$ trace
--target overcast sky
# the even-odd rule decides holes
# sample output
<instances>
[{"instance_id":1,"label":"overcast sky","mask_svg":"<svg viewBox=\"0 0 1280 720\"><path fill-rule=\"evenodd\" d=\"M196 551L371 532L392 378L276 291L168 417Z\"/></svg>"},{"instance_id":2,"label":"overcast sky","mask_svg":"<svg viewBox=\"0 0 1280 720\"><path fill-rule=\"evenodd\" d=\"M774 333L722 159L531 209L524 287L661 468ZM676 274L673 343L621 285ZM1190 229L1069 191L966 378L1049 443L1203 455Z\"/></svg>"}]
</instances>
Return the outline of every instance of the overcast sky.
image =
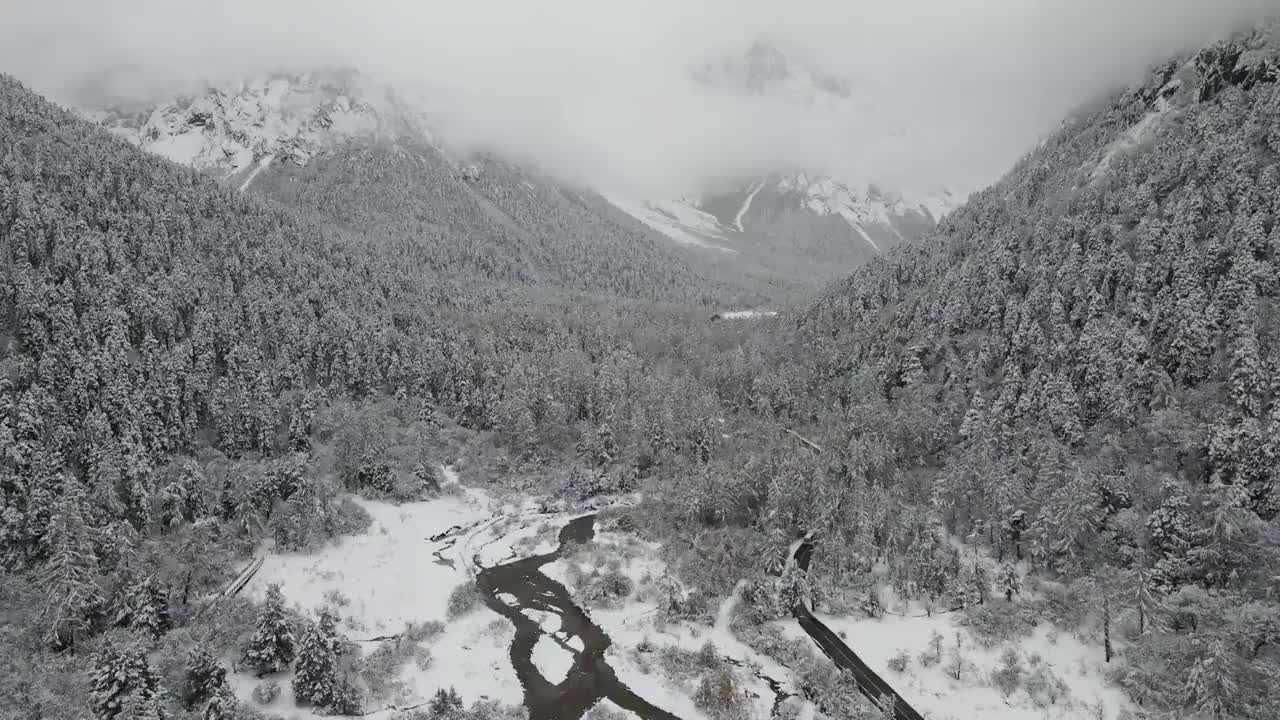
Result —
<instances>
[{"instance_id":1,"label":"overcast sky","mask_svg":"<svg viewBox=\"0 0 1280 720\"><path fill-rule=\"evenodd\" d=\"M0 69L65 102L102 71L132 67L131 81L161 88L202 78L223 79L261 70L345 62L399 86L419 88L467 140L526 156L557 173L650 194L692 191L705 181L792 164L830 171L854 182L872 181L919 191L946 185L968 190L992 181L1076 106L1109 89L1140 79L1145 68L1184 47L1199 44L1280 9L1278 0L606 0L7 0L0 9ZM691 82L691 66L741 52L762 35L852 81L857 106L836 112L706 90Z\"/></svg>"}]
</instances>

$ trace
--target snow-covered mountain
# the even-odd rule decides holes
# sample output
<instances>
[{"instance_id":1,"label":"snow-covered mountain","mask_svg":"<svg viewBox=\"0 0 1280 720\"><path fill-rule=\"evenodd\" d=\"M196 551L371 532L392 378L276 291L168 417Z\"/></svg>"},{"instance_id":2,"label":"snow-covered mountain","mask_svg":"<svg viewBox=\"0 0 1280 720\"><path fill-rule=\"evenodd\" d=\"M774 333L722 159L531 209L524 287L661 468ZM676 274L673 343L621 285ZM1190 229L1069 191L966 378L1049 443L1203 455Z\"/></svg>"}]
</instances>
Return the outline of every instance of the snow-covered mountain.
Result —
<instances>
[{"instance_id":1,"label":"snow-covered mountain","mask_svg":"<svg viewBox=\"0 0 1280 720\"><path fill-rule=\"evenodd\" d=\"M659 244L693 247L713 263L744 263L756 275L784 273L806 284L823 281L903 241L914 239L931 229L960 199L944 193L912 195L853 185L825 175L792 169L744 179L737 185L682 198L639 200L601 195L589 188L570 186L530 167L492 156L453 156L435 139L428 104L350 69L328 69L310 72L266 74L180 96L139 104L119 104L87 108L84 113L138 146L210 174L239 189L261 191L286 202L298 202L298 182L317 183L320 176L346 173L355 161L344 157L359 147L403 147L412 158L374 162L406 163L394 183L413 182L430 216L469 217L472 237L592 235L601 247L611 246L608 238L653 236ZM857 104L853 83L792 60L769 44L757 44L736 62L713 64L694 72L695 81L733 92L779 96L783 102ZM386 198L401 191L398 187L365 191ZM502 230L479 230L493 222Z\"/></svg>"},{"instance_id":2,"label":"snow-covered mountain","mask_svg":"<svg viewBox=\"0 0 1280 720\"><path fill-rule=\"evenodd\" d=\"M87 114L140 147L223 178L242 178L240 184L245 186L258 171L275 161L303 166L319 153L354 140L394 140L404 138L430 143L431 138L425 114L409 100L353 70L339 69L291 74L279 73L256 76L231 86L211 87L200 93L149 104L91 109Z\"/></svg>"},{"instance_id":3,"label":"snow-covered mountain","mask_svg":"<svg viewBox=\"0 0 1280 720\"><path fill-rule=\"evenodd\" d=\"M780 246L793 242L799 252L811 251L807 244L834 250L842 243L850 244L845 255L861 256L882 252L896 243L917 238L965 200L951 190L889 191L876 184L857 185L823 172L780 168L762 176L743 178L729 190L710 190L700 197L617 202L619 206L658 231L678 241L733 249L736 244L753 241ZM829 72L799 51L781 49L777 44L761 39L740 55L716 60L693 69L694 80L709 91L733 93L755 102L784 104L847 118L874 111L858 93L858 82Z\"/></svg>"},{"instance_id":4,"label":"snow-covered mountain","mask_svg":"<svg viewBox=\"0 0 1280 720\"><path fill-rule=\"evenodd\" d=\"M709 193L698 199L684 198L639 203L614 200L617 205L654 229L680 242L730 248L748 237L773 234L788 226L832 219L842 221L836 224L826 223L828 237L847 236L854 242L878 253L898 242L917 238L964 200L949 192L920 197L910 197L871 186L861 190L827 176L813 176L803 172L765 176L726 192Z\"/></svg>"}]
</instances>

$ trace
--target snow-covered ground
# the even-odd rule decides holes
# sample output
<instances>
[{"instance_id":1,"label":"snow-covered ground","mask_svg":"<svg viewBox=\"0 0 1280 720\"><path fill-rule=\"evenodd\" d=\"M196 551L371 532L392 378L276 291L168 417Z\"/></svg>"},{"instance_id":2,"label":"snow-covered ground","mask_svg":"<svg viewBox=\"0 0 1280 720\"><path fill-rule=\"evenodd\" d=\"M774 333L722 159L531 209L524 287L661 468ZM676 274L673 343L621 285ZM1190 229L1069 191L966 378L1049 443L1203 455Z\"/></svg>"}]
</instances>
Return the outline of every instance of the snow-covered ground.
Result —
<instances>
[{"instance_id":1,"label":"snow-covered ground","mask_svg":"<svg viewBox=\"0 0 1280 720\"><path fill-rule=\"evenodd\" d=\"M722 312L718 314L721 319L727 319L731 320L738 319L753 319L763 317L773 317L778 315L777 311L759 310L741 310L737 311L730 311Z\"/></svg>"},{"instance_id":2,"label":"snow-covered ground","mask_svg":"<svg viewBox=\"0 0 1280 720\"><path fill-rule=\"evenodd\" d=\"M715 217L697 208L693 203L683 200L644 202L636 202L617 197L606 197L609 202L657 232L680 243L733 253L738 251L718 243L726 239L722 227Z\"/></svg>"},{"instance_id":3,"label":"snow-covered ground","mask_svg":"<svg viewBox=\"0 0 1280 720\"><path fill-rule=\"evenodd\" d=\"M449 592L471 578L475 560L492 561L515 556L514 544L521 544L520 556L551 550L528 545L542 519L509 525L504 518L537 515L531 503L508 503L470 487L458 495L400 505L357 499L374 520L364 533L339 540L314 553L266 553L264 564L243 592L259 599L271 583L279 583L287 603L313 618L319 608L327 606L339 613L341 632L359 643L367 655L379 646L368 639L399 633L407 623L442 622L445 631L425 643L434 657L425 668L408 661L401 674L402 691L396 697L369 702L369 709L407 706L426 701L438 689L453 686L467 702L488 698L519 705L524 694L510 666L509 647L513 631L510 623L479 604L461 618L446 620ZM315 714L294 707L287 673L270 678L280 684L282 695L268 706L271 712L285 717L312 718ZM248 703L257 680L249 673L233 673L233 688ZM434 542L429 539L457 526L464 529L455 536ZM446 479L456 481L456 475L446 468Z\"/></svg>"},{"instance_id":4,"label":"snow-covered ground","mask_svg":"<svg viewBox=\"0 0 1280 720\"><path fill-rule=\"evenodd\" d=\"M487 698L518 705L524 697L510 660L511 624L480 603L459 618L446 619L449 592L472 576L476 562L488 565L552 551L558 546L558 531L575 513L542 513L534 500L511 501L471 488L454 495L401 506L359 500L374 520L366 533L337 541L312 554L267 552L263 566L244 591L260 598L270 583L279 583L287 602L309 616L325 605L339 613L341 630L370 654L380 643L371 639L401 632L407 623L441 622L444 632L423 642L432 657L405 662L390 696L369 701L365 710L378 717L427 701L436 690L453 686L468 703ZM785 693L798 693L791 670L742 643L729 628L741 585L719 606L711 623L672 620L660 611L667 574L657 546L615 529L602 518L593 541L543 566L543 573L563 584L613 642L605 655L620 680L641 697L685 720L704 720L694 700L703 671L673 671L665 658L675 647L690 657L710 641L719 657L728 659L747 698L743 720L767 719L776 697L765 677L778 682ZM1042 666L1061 683L1054 705L1028 694L1024 685L1006 697L991 681L1005 647L982 648L964 629L954 626L954 613L928 617L886 615L883 619L819 616L913 705L934 720L985 718L992 720L1113 718L1129 705L1119 690L1105 684L1101 649L1044 626L1015 646L1027 674ZM558 614L525 610L545 633L534 646L533 663L550 682L565 678L583 644L562 632ZM288 674L273 677L282 694L265 709L282 717L309 720L319 716L293 705ZM631 592L624 598L602 598L591 590L603 573L620 573L630 580ZM247 702L259 681L243 671L232 674L232 688ZM921 660L935 631L943 637L941 662L927 666ZM959 681L949 675L958 633L964 662ZM798 624L790 619L775 621L786 637L805 638ZM887 663L902 650L911 660L901 674L890 670ZM430 540L452 529L447 538Z\"/></svg>"},{"instance_id":5,"label":"snow-covered ground","mask_svg":"<svg viewBox=\"0 0 1280 720\"><path fill-rule=\"evenodd\" d=\"M431 553L444 543L431 543L428 538L454 526L481 523L494 516L494 501L481 491L469 490L463 495L401 505L357 499L373 519L366 533L338 540L315 553L267 554L262 568L244 590L250 596L261 597L271 583L278 583L288 603L309 614L336 601L346 632L357 638L397 633L406 622L445 621L448 592L467 578L471 565L469 549L479 548L486 539L481 525L459 538L447 557L453 560L453 567L435 562Z\"/></svg>"},{"instance_id":6,"label":"snow-covered ground","mask_svg":"<svg viewBox=\"0 0 1280 720\"><path fill-rule=\"evenodd\" d=\"M553 684L558 684L565 679L573 665L574 655L571 651L556 643L552 636L544 634L538 638L533 650L533 662L543 677Z\"/></svg>"},{"instance_id":7,"label":"snow-covered ground","mask_svg":"<svg viewBox=\"0 0 1280 720\"><path fill-rule=\"evenodd\" d=\"M966 629L954 625L956 614L946 613L926 617L886 615L879 619L815 614L834 631L917 710L936 720L963 720L980 717L989 720L1025 720L1031 718L1061 720L1116 718L1120 710L1132 707L1119 688L1106 684L1101 647L1085 644L1072 635L1053 631L1047 624L1037 628L1032 637L990 648L983 648ZM1025 672L1023 686L1007 697L992 683L991 675L1001 665L1001 654L1011 646L1018 652ZM1054 704L1030 696L1025 689L1025 677L1042 665L1065 686ZM930 638L936 632L941 636L942 660L928 668L922 664L920 655L931 653ZM789 620L776 622L786 637L807 637L797 623ZM890 669L889 660L903 650L910 656L907 667L901 674ZM959 681L948 673L953 670L958 638L961 664Z\"/></svg>"}]
</instances>

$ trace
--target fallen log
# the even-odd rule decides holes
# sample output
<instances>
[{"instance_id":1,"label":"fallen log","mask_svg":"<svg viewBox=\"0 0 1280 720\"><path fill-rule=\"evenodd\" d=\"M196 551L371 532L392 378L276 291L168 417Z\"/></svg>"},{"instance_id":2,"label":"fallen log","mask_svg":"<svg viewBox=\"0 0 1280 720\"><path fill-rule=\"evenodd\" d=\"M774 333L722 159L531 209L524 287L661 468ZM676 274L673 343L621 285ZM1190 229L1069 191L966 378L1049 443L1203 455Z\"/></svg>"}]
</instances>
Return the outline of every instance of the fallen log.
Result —
<instances>
[{"instance_id":1,"label":"fallen log","mask_svg":"<svg viewBox=\"0 0 1280 720\"><path fill-rule=\"evenodd\" d=\"M784 428L784 431L794 437L814 451L818 453L822 453L824 449L815 443L796 432L788 428Z\"/></svg>"}]
</instances>

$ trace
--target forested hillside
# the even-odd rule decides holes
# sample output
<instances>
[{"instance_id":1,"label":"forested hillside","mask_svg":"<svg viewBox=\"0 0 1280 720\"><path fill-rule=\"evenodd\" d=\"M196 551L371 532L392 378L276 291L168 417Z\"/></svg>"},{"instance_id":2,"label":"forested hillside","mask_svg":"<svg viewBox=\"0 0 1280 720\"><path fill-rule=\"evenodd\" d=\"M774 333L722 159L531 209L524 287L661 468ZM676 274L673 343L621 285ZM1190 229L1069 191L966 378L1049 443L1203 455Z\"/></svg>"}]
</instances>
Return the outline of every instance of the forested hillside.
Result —
<instances>
[{"instance_id":1,"label":"forested hillside","mask_svg":"<svg viewBox=\"0 0 1280 720\"><path fill-rule=\"evenodd\" d=\"M409 246L418 254L417 265L440 277L463 277L475 282L600 293L648 300L687 301L734 296L730 284L708 277L709 266L696 255L668 246L590 193L572 190L546 178L525 174L505 164L492 161L456 169L435 147L403 140L399 144L354 142L312 159L304 168L283 164L270 167L255 180L254 190L377 242ZM759 298L743 291L749 302Z\"/></svg>"},{"instance_id":2,"label":"forested hillside","mask_svg":"<svg viewBox=\"0 0 1280 720\"><path fill-rule=\"evenodd\" d=\"M955 534L1070 583L1061 593L1070 605L1092 613L1111 643L1111 624L1124 622L1126 666L1117 679L1145 709L1215 718L1276 716L1277 633L1280 628L1275 582L1280 573L1280 342L1280 164L1280 48L1266 31L1161 67L1146 85L1126 93L1095 115L1074 119L996 185L974 197L926 241L869 264L828 293L800 322L805 345L803 378L763 395L757 405L784 419L818 428L819 443L835 449L819 488L798 493L815 499L802 523L843 539L818 548L853 555L847 564L869 570L861 546L902 561L906 579L926 595L963 596L964 568L933 574L951 564L945 545L921 550L919 522L932 515Z\"/></svg>"},{"instance_id":3,"label":"forested hillside","mask_svg":"<svg viewBox=\"0 0 1280 720\"><path fill-rule=\"evenodd\" d=\"M431 243L400 235L377 238L316 224L277 204L237 193L189 169L149 155L41 99L7 77L0 81L0 235L4 240L5 276L0 305L0 548L5 575L0 692L6 717L75 717L110 688L90 684L91 657L110 667L135 632L164 641L159 653L175 663L171 692L180 681L182 654L198 639L216 651L250 626L217 615L172 637L167 631L194 621L199 597L226 584L235 556L269 536L281 547L304 547L361 526L360 511L340 497L343 489L403 500L437 489L436 468L450 458L448 427L498 435L518 468L581 455L599 489L635 482L636 472L623 472L618 447L637 447L650 422L688 454L710 443L714 398L696 379L712 336L735 331L708 324L703 309L523 290L500 273L440 275ZM166 703L153 683L132 686L147 703Z\"/></svg>"}]
</instances>

